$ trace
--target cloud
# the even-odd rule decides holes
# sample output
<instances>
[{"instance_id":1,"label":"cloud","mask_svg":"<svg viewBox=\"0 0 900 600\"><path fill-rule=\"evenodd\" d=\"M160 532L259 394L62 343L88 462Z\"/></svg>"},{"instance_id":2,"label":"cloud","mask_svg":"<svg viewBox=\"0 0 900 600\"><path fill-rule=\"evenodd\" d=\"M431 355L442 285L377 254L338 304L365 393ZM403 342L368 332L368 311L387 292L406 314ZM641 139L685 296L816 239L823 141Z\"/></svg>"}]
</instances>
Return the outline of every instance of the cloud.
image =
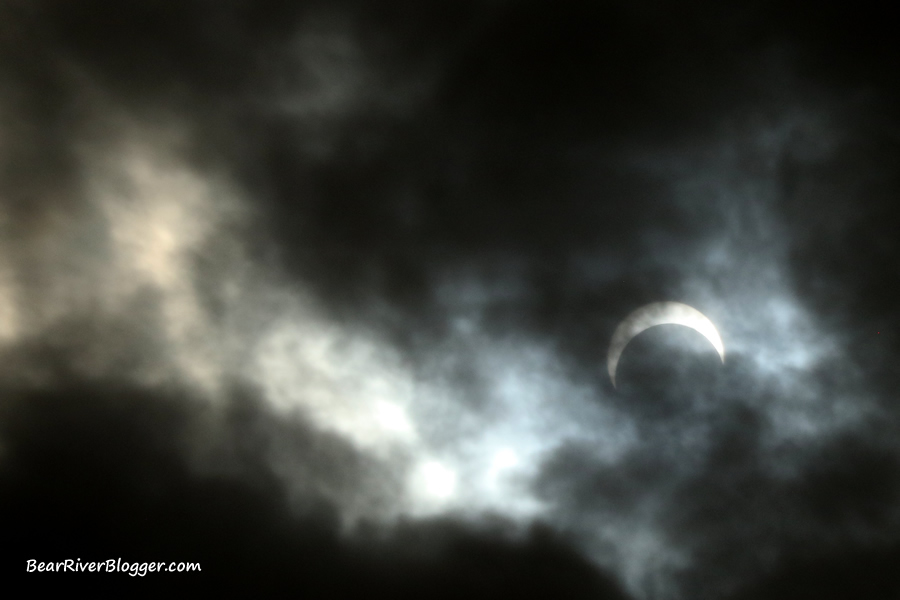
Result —
<instances>
[{"instance_id":1,"label":"cloud","mask_svg":"<svg viewBox=\"0 0 900 600\"><path fill-rule=\"evenodd\" d=\"M822 10L807 29L800 4L757 4L715 10L688 3L678 16L658 3L550 6L543 3L389 3L379 10L357 3L144 2L132 5L3 2L0 39L0 378L14 400L3 410L0 460L12 513L91 514L84 528L55 516L38 530L53 552L78 551L58 529L88 548L207 552L221 582L255 577L267 564L247 549L265 545L279 575L270 586L303 585L289 568L300 562L327 566L304 574L306 589L352 595L356 580L411 595L433 587L457 594L559 591L636 598L724 598L783 593L845 557L853 566L832 575L838 588L870 571L890 588L883 566L896 547L894 324L891 282L896 272L896 115L891 75L866 45L851 51L842 16ZM638 336L621 359L617 391L604 375L605 350L616 324L638 305L663 300L686 302L715 321L727 352L724 366L702 338L661 326ZM40 543L21 535L22 548L40 551ZM151 526L131 515L149 509ZM108 509L126 529L116 534Z\"/></svg>"},{"instance_id":2,"label":"cloud","mask_svg":"<svg viewBox=\"0 0 900 600\"><path fill-rule=\"evenodd\" d=\"M128 589L254 590L257 594L291 588L310 593L350 597L364 593L383 592L411 598L429 592L447 598L490 591L500 597L537 597L558 588L575 597L625 598L616 587L548 530L535 529L518 541L510 541L499 531L471 534L450 521L434 521L417 528L407 524L386 534L376 530L348 539L340 534L337 516L327 502L313 502L299 518L282 483L268 471L265 453L272 430L280 429L300 444L293 455L307 467L307 476L339 481L359 458L338 438L320 435L300 422L286 423L256 403L238 400L216 418L221 436L214 434L203 401L157 396L132 388L75 384L61 392L17 392L6 388L2 424L7 456L0 468L5 493L2 498L4 527L17 554L45 561L80 557L85 561L122 557L126 561L182 560L201 563L201 573L148 576L137 581L127 575L55 574L51 577L23 574L19 561L3 569L37 588ZM242 474L201 473L185 465L183 449L207 446L205 452L231 453L229 464ZM197 443L198 432L214 444Z\"/></svg>"}]
</instances>

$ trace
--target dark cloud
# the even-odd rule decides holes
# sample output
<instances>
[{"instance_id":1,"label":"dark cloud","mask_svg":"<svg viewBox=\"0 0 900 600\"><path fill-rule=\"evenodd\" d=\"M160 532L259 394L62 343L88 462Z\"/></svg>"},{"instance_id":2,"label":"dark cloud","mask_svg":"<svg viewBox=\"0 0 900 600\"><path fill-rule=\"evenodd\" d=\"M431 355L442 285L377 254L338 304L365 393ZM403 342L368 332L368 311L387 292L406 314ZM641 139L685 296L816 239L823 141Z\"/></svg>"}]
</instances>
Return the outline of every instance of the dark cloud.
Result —
<instances>
[{"instance_id":1,"label":"dark cloud","mask_svg":"<svg viewBox=\"0 0 900 600\"><path fill-rule=\"evenodd\" d=\"M891 19L868 3L828 7L805 2L481 2L9 1L0 2L0 346L2 511L20 559L101 555L201 561L205 572L183 586L232 586L345 597L383 591L402 596L530 596L676 598L894 597L898 583L888 567L897 555L897 318L893 296L898 263L898 77ZM706 313L719 329L728 355L723 366L700 335L661 326L638 336L623 355L615 390L604 372L605 347L617 323L637 306L660 300L684 301ZM160 576L139 585L171 585Z\"/></svg>"},{"instance_id":2,"label":"dark cloud","mask_svg":"<svg viewBox=\"0 0 900 600\"><path fill-rule=\"evenodd\" d=\"M836 553L824 559L815 560L796 558L781 567L778 572L767 578L753 589L741 594L736 598L749 600L757 598L840 598L850 594L858 594L867 598L886 599L896 597L900 585L891 566L897 559L896 545L892 547Z\"/></svg>"},{"instance_id":3,"label":"dark cloud","mask_svg":"<svg viewBox=\"0 0 900 600\"><path fill-rule=\"evenodd\" d=\"M241 477L212 473L200 477L185 464L182 450L197 433L205 408L184 398L159 397L122 386L73 385L64 392L7 393L3 412L2 515L10 554L4 569L8 577L34 589L190 590L198 592L277 594L287 590L320 597L352 598L368 594L388 594L398 598L483 596L506 598L539 598L561 592L572 598L626 598L617 587L545 527L536 527L517 543L506 540L499 522L495 532L470 533L448 520L401 526L388 534L373 528L349 539L340 535L338 517L326 502L312 502L299 511L293 509L283 486L267 467L264 440L256 439L251 431L261 426L283 427L251 402L241 400L226 412L227 426L234 429L226 438L233 468L240 468ZM141 578L123 574L24 573L26 560L55 561L73 558L86 562L120 558L128 562L185 561L201 563L201 573L151 574ZM298 444L297 453L313 470L306 477L341 477L352 471L353 451L296 423L290 432Z\"/></svg>"}]
</instances>

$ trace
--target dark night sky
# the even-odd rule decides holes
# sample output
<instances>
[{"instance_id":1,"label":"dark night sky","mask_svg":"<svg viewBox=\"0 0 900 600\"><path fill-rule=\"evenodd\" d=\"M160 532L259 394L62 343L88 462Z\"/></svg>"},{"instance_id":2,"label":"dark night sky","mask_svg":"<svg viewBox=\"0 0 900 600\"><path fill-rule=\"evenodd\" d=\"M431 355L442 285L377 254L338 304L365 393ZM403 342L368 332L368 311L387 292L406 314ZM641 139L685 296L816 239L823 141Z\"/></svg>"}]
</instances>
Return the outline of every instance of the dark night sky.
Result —
<instances>
[{"instance_id":1,"label":"dark night sky","mask_svg":"<svg viewBox=\"0 0 900 600\"><path fill-rule=\"evenodd\" d=\"M244 593L311 598L579 598L627 600L894 599L900 597L900 423L896 284L900 268L900 57L891 12L864 3L459 0L290 2L286 0L0 0L0 529L6 550L3 571L33 589ZM701 334L672 324L649 329L628 344L613 388L606 371L606 348L619 321L642 304L667 300L693 305L716 323L728 355L724 365ZM26 560L199 561L201 574L25 574Z\"/></svg>"}]
</instances>

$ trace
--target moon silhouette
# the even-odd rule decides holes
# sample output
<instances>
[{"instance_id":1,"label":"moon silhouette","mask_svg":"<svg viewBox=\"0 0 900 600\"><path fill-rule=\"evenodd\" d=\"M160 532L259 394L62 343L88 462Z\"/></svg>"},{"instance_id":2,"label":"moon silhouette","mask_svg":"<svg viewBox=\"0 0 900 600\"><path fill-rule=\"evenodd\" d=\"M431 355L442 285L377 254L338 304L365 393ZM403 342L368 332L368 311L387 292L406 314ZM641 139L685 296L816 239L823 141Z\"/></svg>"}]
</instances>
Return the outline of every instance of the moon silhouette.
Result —
<instances>
[{"instance_id":1,"label":"moon silhouette","mask_svg":"<svg viewBox=\"0 0 900 600\"><path fill-rule=\"evenodd\" d=\"M622 353L630 340L650 327L666 324L675 324L689 327L701 333L715 348L724 364L725 350L719 333L714 325L707 317L697 310L685 304L674 302L658 302L642 306L627 316L616 329L612 337L608 352L608 371L614 387L616 387L616 369Z\"/></svg>"}]
</instances>

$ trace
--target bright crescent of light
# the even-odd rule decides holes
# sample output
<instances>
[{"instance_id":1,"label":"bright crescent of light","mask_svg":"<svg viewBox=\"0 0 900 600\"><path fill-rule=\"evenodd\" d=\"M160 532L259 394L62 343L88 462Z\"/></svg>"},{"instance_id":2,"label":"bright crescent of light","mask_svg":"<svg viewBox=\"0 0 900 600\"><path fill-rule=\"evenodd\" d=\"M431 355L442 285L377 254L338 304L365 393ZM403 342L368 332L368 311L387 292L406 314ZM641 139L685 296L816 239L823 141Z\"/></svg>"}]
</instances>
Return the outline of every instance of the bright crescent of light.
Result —
<instances>
[{"instance_id":1,"label":"bright crescent of light","mask_svg":"<svg viewBox=\"0 0 900 600\"><path fill-rule=\"evenodd\" d=\"M676 324L689 327L697 331L707 338L717 351L723 363L725 358L725 350L719 333L714 325L707 317L697 310L687 305L676 302L658 302L642 306L627 316L617 328L612 337L608 353L608 371L614 387L616 386L615 376L618 363L622 353L630 340L650 327L666 324Z\"/></svg>"}]
</instances>

